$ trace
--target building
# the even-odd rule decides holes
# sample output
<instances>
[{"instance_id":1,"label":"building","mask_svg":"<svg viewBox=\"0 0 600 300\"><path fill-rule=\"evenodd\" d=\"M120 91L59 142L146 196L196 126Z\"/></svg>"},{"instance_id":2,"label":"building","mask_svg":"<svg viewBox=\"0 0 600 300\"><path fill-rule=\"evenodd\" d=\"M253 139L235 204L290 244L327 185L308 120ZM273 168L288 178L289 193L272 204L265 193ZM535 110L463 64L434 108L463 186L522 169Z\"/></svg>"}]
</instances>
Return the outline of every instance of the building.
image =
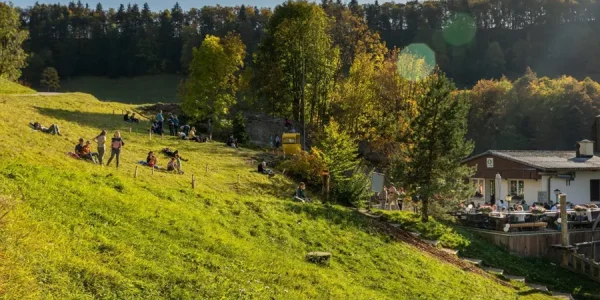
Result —
<instances>
[{"instance_id":1,"label":"building","mask_svg":"<svg viewBox=\"0 0 600 300\"><path fill-rule=\"evenodd\" d=\"M470 200L476 203L491 202L501 199L505 200L507 195L511 195L513 203L524 200L530 205L535 202L556 202L558 192L567 194L568 201L577 204L584 204L594 202L600 202L600 157L595 155L594 143L588 140L578 142L578 151L538 151L516 150L491 150L468 158L463 162L475 168L475 173L470 179L475 186L474 197ZM498 189L497 173L501 178L501 185ZM497 192L502 194L496 196Z\"/></svg>"}]
</instances>

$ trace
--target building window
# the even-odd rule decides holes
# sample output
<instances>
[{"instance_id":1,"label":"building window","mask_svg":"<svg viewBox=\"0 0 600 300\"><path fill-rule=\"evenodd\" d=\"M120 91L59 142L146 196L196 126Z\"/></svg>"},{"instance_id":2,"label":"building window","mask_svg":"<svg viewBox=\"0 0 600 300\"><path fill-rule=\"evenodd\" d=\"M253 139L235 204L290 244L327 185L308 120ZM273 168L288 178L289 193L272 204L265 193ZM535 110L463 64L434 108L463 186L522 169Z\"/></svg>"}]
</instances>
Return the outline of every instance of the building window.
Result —
<instances>
[{"instance_id":1,"label":"building window","mask_svg":"<svg viewBox=\"0 0 600 300\"><path fill-rule=\"evenodd\" d=\"M600 201L600 180L590 180L590 202Z\"/></svg>"},{"instance_id":2,"label":"building window","mask_svg":"<svg viewBox=\"0 0 600 300\"><path fill-rule=\"evenodd\" d=\"M472 179L471 181L475 189L475 192L474 197L476 197L480 198L484 196L484 179Z\"/></svg>"},{"instance_id":3,"label":"building window","mask_svg":"<svg viewBox=\"0 0 600 300\"><path fill-rule=\"evenodd\" d=\"M510 180L510 191L511 197L512 195L514 199L523 199L524 195L524 181L522 180Z\"/></svg>"}]
</instances>

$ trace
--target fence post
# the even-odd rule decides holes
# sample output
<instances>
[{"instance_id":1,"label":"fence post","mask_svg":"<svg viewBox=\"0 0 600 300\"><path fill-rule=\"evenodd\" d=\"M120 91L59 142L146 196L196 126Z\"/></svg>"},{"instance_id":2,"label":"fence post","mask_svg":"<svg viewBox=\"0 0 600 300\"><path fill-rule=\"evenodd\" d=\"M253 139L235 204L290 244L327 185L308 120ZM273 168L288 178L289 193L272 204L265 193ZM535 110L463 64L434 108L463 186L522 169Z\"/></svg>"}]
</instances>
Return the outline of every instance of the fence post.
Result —
<instances>
[{"instance_id":1,"label":"fence post","mask_svg":"<svg viewBox=\"0 0 600 300\"><path fill-rule=\"evenodd\" d=\"M240 184L240 175L238 172L237 177L238 181L237 179L238 184Z\"/></svg>"},{"instance_id":2,"label":"fence post","mask_svg":"<svg viewBox=\"0 0 600 300\"><path fill-rule=\"evenodd\" d=\"M567 204L566 206L566 194L559 194L560 207L561 227L561 246L563 247L562 258L562 266L568 266L568 258L569 254L566 248L569 244L568 227Z\"/></svg>"},{"instance_id":3,"label":"fence post","mask_svg":"<svg viewBox=\"0 0 600 300\"><path fill-rule=\"evenodd\" d=\"M195 189L195 177L196 176L192 175L192 183L191 181L192 185L192 189Z\"/></svg>"},{"instance_id":4,"label":"fence post","mask_svg":"<svg viewBox=\"0 0 600 300\"><path fill-rule=\"evenodd\" d=\"M133 132L132 131L132 127L129 127L129 133Z\"/></svg>"},{"instance_id":5,"label":"fence post","mask_svg":"<svg viewBox=\"0 0 600 300\"><path fill-rule=\"evenodd\" d=\"M208 164L206 164L206 168L205 171L207 175L208 173Z\"/></svg>"},{"instance_id":6,"label":"fence post","mask_svg":"<svg viewBox=\"0 0 600 300\"><path fill-rule=\"evenodd\" d=\"M138 166L136 166L134 176L134 178L137 178L138 172Z\"/></svg>"},{"instance_id":7,"label":"fence post","mask_svg":"<svg viewBox=\"0 0 600 300\"><path fill-rule=\"evenodd\" d=\"M149 138L151 141L152 137L152 130L149 130Z\"/></svg>"}]
</instances>

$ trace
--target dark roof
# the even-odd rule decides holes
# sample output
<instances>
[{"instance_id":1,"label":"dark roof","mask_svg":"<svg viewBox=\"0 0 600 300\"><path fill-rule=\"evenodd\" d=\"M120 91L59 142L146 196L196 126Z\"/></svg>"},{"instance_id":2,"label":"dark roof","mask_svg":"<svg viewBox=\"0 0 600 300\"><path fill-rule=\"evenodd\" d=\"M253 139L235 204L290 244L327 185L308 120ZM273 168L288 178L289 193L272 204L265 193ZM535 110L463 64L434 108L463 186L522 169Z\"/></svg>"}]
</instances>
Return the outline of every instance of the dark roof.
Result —
<instances>
[{"instance_id":1,"label":"dark roof","mask_svg":"<svg viewBox=\"0 0 600 300\"><path fill-rule=\"evenodd\" d=\"M489 155L502 158L525 165L544 171L565 171L588 170L600 170L600 157L595 155L592 157L584 157L576 158L576 151L556 151L534 150L490 150L483 153L467 158L465 162L470 161L476 158Z\"/></svg>"}]
</instances>

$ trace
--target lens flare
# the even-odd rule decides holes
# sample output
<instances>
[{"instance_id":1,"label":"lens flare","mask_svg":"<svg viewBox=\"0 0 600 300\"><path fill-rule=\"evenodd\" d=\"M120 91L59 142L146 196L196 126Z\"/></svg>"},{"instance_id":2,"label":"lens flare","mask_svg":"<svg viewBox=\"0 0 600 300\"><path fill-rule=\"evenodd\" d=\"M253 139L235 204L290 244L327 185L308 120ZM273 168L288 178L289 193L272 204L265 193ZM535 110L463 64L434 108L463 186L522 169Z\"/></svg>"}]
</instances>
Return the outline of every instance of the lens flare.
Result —
<instances>
[{"instance_id":1,"label":"lens flare","mask_svg":"<svg viewBox=\"0 0 600 300\"><path fill-rule=\"evenodd\" d=\"M442 30L445 41L450 44L455 46L459 46L464 45L472 41L475 36L477 29L475 21L469 14L465 13L455 13L445 20L442 26Z\"/></svg>"},{"instance_id":2,"label":"lens flare","mask_svg":"<svg viewBox=\"0 0 600 300\"><path fill-rule=\"evenodd\" d=\"M418 81L427 77L433 70L436 64L435 55L434 51L429 48L426 44L418 43L414 43L403 49L398 56L397 66L398 72L405 79L413 81Z\"/></svg>"}]
</instances>

